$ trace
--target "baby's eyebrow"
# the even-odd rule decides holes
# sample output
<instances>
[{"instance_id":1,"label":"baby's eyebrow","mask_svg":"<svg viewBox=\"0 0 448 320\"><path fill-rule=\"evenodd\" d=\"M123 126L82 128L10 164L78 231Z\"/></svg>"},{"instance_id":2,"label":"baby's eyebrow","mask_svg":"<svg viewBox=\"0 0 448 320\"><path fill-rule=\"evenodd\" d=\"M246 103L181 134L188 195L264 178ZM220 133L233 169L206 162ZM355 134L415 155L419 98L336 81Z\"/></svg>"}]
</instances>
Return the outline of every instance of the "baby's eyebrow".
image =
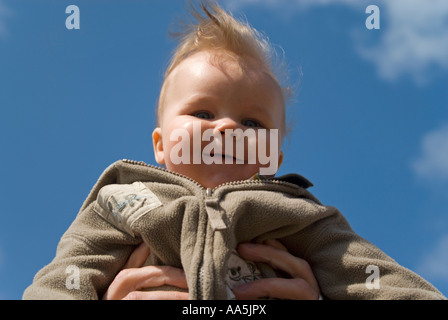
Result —
<instances>
[{"instance_id":1,"label":"baby's eyebrow","mask_svg":"<svg viewBox=\"0 0 448 320\"><path fill-rule=\"evenodd\" d=\"M268 124L272 119L272 114L268 111L270 110L270 106L262 104L250 103L242 107L242 111L246 114L244 116L247 118L254 118L260 120L264 123ZM184 105L187 108L196 106L203 107L210 107L214 106L219 103L219 99L211 95L205 94L200 94L198 93L186 98Z\"/></svg>"},{"instance_id":2,"label":"baby's eyebrow","mask_svg":"<svg viewBox=\"0 0 448 320\"><path fill-rule=\"evenodd\" d=\"M272 119L272 114L268 111L269 107L265 105L251 104L249 106L248 104L246 111L250 111L250 114L248 114L249 117L253 117L257 119L261 120L264 122L271 121Z\"/></svg>"},{"instance_id":3,"label":"baby's eyebrow","mask_svg":"<svg viewBox=\"0 0 448 320\"><path fill-rule=\"evenodd\" d=\"M256 104L250 104L252 105L248 105L248 107L252 112L252 110L258 114L264 114L269 116L269 112L267 112L268 107Z\"/></svg>"},{"instance_id":4,"label":"baby's eyebrow","mask_svg":"<svg viewBox=\"0 0 448 320\"><path fill-rule=\"evenodd\" d=\"M217 99L209 95L199 94L195 94L190 97L187 98L185 104L188 105L207 104L213 103L217 101Z\"/></svg>"}]
</instances>

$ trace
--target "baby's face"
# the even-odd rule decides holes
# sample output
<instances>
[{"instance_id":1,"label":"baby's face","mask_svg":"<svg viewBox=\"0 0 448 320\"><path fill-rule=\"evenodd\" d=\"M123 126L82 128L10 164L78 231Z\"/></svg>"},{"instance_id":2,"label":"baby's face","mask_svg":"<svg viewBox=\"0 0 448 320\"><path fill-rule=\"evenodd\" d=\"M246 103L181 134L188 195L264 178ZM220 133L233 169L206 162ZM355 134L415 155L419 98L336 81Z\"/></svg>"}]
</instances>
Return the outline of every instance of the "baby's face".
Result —
<instances>
[{"instance_id":1,"label":"baby's face","mask_svg":"<svg viewBox=\"0 0 448 320\"><path fill-rule=\"evenodd\" d=\"M255 161L249 161L248 148L250 138L244 145L244 158L236 150L236 140L232 148L225 148L226 143L230 146L227 133L236 132L249 132L248 129L254 130L256 143L260 144L261 131L265 131L267 139L262 139L268 151L264 154L275 157L276 171L282 160L283 155L280 150L284 119L284 103L281 89L273 79L256 64L251 65L243 70L237 63L229 58L225 58L218 63L213 62L213 52L201 51L192 55L183 61L172 71L167 80L159 123L160 127L156 128L153 133L153 140L156 162L163 164L170 170L185 175L199 182L203 187L212 188L226 182L244 180L260 172L260 168L267 166L265 162L261 164L258 156ZM206 157L215 159L222 158L222 164L207 161ZM278 129L278 136L268 134L276 131L270 129ZM217 142L212 147L211 141Z\"/></svg>"}]
</instances>

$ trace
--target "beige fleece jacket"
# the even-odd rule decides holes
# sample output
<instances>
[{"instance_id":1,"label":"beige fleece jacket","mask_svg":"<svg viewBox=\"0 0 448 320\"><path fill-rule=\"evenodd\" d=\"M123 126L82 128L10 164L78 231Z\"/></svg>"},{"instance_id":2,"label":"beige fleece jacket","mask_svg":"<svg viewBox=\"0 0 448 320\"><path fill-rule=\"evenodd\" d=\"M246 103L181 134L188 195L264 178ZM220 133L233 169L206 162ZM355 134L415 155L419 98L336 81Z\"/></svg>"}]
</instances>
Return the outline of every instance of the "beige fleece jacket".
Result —
<instances>
[{"instance_id":1,"label":"beige fleece jacket","mask_svg":"<svg viewBox=\"0 0 448 320\"><path fill-rule=\"evenodd\" d=\"M24 292L23 299L100 299L136 246L143 241L149 245L152 253L146 264L168 265L185 269L191 299L232 299L228 286L229 262L234 255L237 244L250 241L258 243L271 238L280 239L292 254L303 258L310 264L324 297L328 299L446 299L443 295L429 283L416 274L400 265L372 244L356 234L343 216L336 208L322 205L306 188L311 184L299 175L289 175L282 178L234 182L222 185L212 190L203 188L196 182L184 176L140 162L124 160L113 164L105 170L91 191L73 223L61 238L54 260L37 273L32 284ZM369 266L375 266L379 272L379 290L366 284L370 275L367 271ZM71 286L67 283L73 267L79 271L79 286ZM275 274L268 266L258 265L263 277L269 277Z\"/></svg>"}]
</instances>

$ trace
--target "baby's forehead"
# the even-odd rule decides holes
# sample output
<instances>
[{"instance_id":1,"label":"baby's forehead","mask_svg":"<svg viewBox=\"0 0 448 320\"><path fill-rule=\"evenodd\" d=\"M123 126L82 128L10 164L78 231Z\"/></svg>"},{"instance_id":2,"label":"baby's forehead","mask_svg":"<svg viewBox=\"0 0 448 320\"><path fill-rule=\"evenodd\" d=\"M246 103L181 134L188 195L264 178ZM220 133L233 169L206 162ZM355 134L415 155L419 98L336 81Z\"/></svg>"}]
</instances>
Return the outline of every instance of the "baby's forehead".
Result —
<instances>
[{"instance_id":1,"label":"baby's forehead","mask_svg":"<svg viewBox=\"0 0 448 320\"><path fill-rule=\"evenodd\" d=\"M194 91L198 90L203 92L229 95L227 86L231 87L233 93L243 96L244 91L247 91L246 98L251 97L251 100L257 100L263 98L274 103L284 104L282 89L273 75L258 62L248 58L226 53L204 52L199 52L187 58L173 70L171 76L167 80L167 85L171 88L166 92L169 94L176 94L181 93L190 94L189 89Z\"/></svg>"},{"instance_id":2,"label":"baby's forehead","mask_svg":"<svg viewBox=\"0 0 448 320\"><path fill-rule=\"evenodd\" d=\"M172 75L175 75L182 71L198 72L205 72L211 68L217 69L229 76L236 77L234 76L256 77L264 74L268 75L278 82L274 75L270 71L268 66L252 57L245 55L240 55L233 52L222 50L203 50L194 53L186 57L173 69L167 79Z\"/></svg>"}]
</instances>

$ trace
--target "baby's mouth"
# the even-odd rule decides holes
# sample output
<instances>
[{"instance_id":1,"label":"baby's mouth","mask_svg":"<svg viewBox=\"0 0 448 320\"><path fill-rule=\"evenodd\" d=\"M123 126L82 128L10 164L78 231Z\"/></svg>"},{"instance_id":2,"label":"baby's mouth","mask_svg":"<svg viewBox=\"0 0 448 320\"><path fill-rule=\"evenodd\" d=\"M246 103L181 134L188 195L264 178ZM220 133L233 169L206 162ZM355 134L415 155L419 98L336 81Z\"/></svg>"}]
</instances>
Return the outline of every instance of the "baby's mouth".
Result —
<instances>
[{"instance_id":1,"label":"baby's mouth","mask_svg":"<svg viewBox=\"0 0 448 320\"><path fill-rule=\"evenodd\" d=\"M211 154L210 152L210 157L215 158L215 156L218 157L222 156L223 164L227 163L226 162L226 159L229 159L230 159L232 164L234 163L239 164L243 164L244 162L244 161L239 159L232 155L222 154L218 153L216 154L212 152ZM228 160L227 161L229 162Z\"/></svg>"}]
</instances>

